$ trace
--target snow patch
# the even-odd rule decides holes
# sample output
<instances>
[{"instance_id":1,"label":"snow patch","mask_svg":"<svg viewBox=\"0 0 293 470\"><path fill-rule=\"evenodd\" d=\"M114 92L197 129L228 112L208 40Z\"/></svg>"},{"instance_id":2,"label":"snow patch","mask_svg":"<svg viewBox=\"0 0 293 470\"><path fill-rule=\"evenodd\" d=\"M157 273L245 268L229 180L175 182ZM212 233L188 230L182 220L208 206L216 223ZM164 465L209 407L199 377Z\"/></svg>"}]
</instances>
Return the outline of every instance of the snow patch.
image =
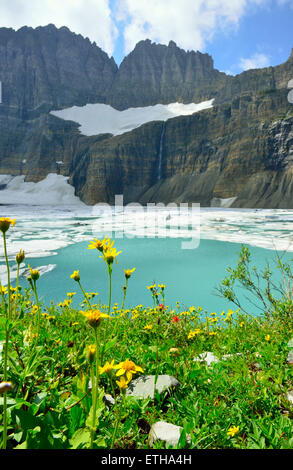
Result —
<instances>
[{"instance_id":1,"label":"snow patch","mask_svg":"<svg viewBox=\"0 0 293 470\"><path fill-rule=\"evenodd\" d=\"M176 102L167 105L159 104L147 107L130 108L123 111L118 111L109 105L101 104L88 104L82 107L73 107L58 111L52 111L51 114L62 119L77 122L80 126L80 130L84 135L89 136L108 133L115 135L120 135L130 131L148 122L155 121L165 121L171 118L190 115L205 109L212 108L214 99L208 101L197 103L184 104Z\"/></svg>"},{"instance_id":2,"label":"snow patch","mask_svg":"<svg viewBox=\"0 0 293 470\"><path fill-rule=\"evenodd\" d=\"M85 206L74 193L74 187L68 184L69 177L55 174L48 174L45 179L37 183L29 182L25 182L25 175L13 177L10 175L0 175L0 186L5 185L4 189L0 190L0 205L10 205L14 204L36 206Z\"/></svg>"},{"instance_id":3,"label":"snow patch","mask_svg":"<svg viewBox=\"0 0 293 470\"><path fill-rule=\"evenodd\" d=\"M211 202L211 207L228 208L230 208L234 202L237 198L238 197L232 197L230 198L213 198Z\"/></svg>"}]
</instances>

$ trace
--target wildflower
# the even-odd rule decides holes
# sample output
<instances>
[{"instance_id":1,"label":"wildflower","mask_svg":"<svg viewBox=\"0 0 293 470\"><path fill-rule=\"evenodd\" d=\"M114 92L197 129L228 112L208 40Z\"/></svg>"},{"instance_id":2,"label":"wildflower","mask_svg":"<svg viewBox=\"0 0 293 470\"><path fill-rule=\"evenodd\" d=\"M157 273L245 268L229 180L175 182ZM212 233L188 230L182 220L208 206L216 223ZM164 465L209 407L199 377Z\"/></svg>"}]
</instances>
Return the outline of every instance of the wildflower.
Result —
<instances>
[{"instance_id":1,"label":"wildflower","mask_svg":"<svg viewBox=\"0 0 293 470\"><path fill-rule=\"evenodd\" d=\"M239 432L239 426L233 426L229 428L227 432L227 435L233 437Z\"/></svg>"},{"instance_id":2,"label":"wildflower","mask_svg":"<svg viewBox=\"0 0 293 470\"><path fill-rule=\"evenodd\" d=\"M164 290L166 287L166 285L162 284L158 284L158 287L162 290Z\"/></svg>"},{"instance_id":3,"label":"wildflower","mask_svg":"<svg viewBox=\"0 0 293 470\"><path fill-rule=\"evenodd\" d=\"M33 281L37 281L38 280L40 276L40 272L36 269L32 269L28 264L28 267L30 271L30 277Z\"/></svg>"},{"instance_id":4,"label":"wildflower","mask_svg":"<svg viewBox=\"0 0 293 470\"><path fill-rule=\"evenodd\" d=\"M192 307L191 306L189 310L191 313L195 312L195 307L193 306Z\"/></svg>"},{"instance_id":5,"label":"wildflower","mask_svg":"<svg viewBox=\"0 0 293 470\"><path fill-rule=\"evenodd\" d=\"M67 292L67 296L71 299L74 295L76 295L75 291L74 293L69 292L68 294Z\"/></svg>"},{"instance_id":6,"label":"wildflower","mask_svg":"<svg viewBox=\"0 0 293 470\"><path fill-rule=\"evenodd\" d=\"M36 314L38 312L39 308L37 305L34 305L32 308L31 312L32 314Z\"/></svg>"},{"instance_id":7,"label":"wildflower","mask_svg":"<svg viewBox=\"0 0 293 470\"><path fill-rule=\"evenodd\" d=\"M73 324L72 322L72 326L76 326L80 324L78 322L74 322Z\"/></svg>"},{"instance_id":8,"label":"wildflower","mask_svg":"<svg viewBox=\"0 0 293 470\"><path fill-rule=\"evenodd\" d=\"M241 329L243 327L245 323L243 322L241 322L240 325Z\"/></svg>"},{"instance_id":9,"label":"wildflower","mask_svg":"<svg viewBox=\"0 0 293 470\"><path fill-rule=\"evenodd\" d=\"M112 360L111 363L107 361L103 367L99 366L99 373L100 375L104 373L107 373L111 372L114 368L114 360Z\"/></svg>"},{"instance_id":10,"label":"wildflower","mask_svg":"<svg viewBox=\"0 0 293 470\"><path fill-rule=\"evenodd\" d=\"M152 291L156 288L156 284L154 284L150 286L147 286L147 289Z\"/></svg>"},{"instance_id":11,"label":"wildflower","mask_svg":"<svg viewBox=\"0 0 293 470\"><path fill-rule=\"evenodd\" d=\"M61 302L57 305L60 307L69 307L70 303L72 303L72 300L66 299L65 298L64 302Z\"/></svg>"},{"instance_id":12,"label":"wildflower","mask_svg":"<svg viewBox=\"0 0 293 470\"><path fill-rule=\"evenodd\" d=\"M115 259L116 263L117 265L117 260L116 258L122 251L117 252L116 248L114 246L113 248L114 240L111 245L108 245L105 249L103 253L104 259L108 265L109 266L113 264L113 263Z\"/></svg>"},{"instance_id":13,"label":"wildflower","mask_svg":"<svg viewBox=\"0 0 293 470\"><path fill-rule=\"evenodd\" d=\"M104 240L93 239L95 240L93 241L91 241L89 246L88 244L88 249L96 249L101 252L103 253L107 245L107 241L108 242L111 240L107 237L105 237Z\"/></svg>"},{"instance_id":14,"label":"wildflower","mask_svg":"<svg viewBox=\"0 0 293 470\"><path fill-rule=\"evenodd\" d=\"M89 362L92 363L95 357L96 353L96 347L93 343L93 345L88 345L86 348L86 356Z\"/></svg>"},{"instance_id":15,"label":"wildflower","mask_svg":"<svg viewBox=\"0 0 293 470\"><path fill-rule=\"evenodd\" d=\"M122 362L115 366L114 365L114 369L118 369L116 376L120 376L126 374L126 377L129 382L132 378L133 374L137 372L142 372L143 374L143 370L140 366L136 366L134 362L127 359L126 361Z\"/></svg>"},{"instance_id":16,"label":"wildflower","mask_svg":"<svg viewBox=\"0 0 293 470\"><path fill-rule=\"evenodd\" d=\"M163 304L159 304L159 310L164 311L165 310L165 306Z\"/></svg>"},{"instance_id":17,"label":"wildflower","mask_svg":"<svg viewBox=\"0 0 293 470\"><path fill-rule=\"evenodd\" d=\"M0 295L4 295L7 294L8 290L9 289L5 286L0 286Z\"/></svg>"},{"instance_id":18,"label":"wildflower","mask_svg":"<svg viewBox=\"0 0 293 470\"><path fill-rule=\"evenodd\" d=\"M150 324L146 324L148 325L145 325L144 329L149 330L150 330L154 327Z\"/></svg>"},{"instance_id":19,"label":"wildflower","mask_svg":"<svg viewBox=\"0 0 293 470\"><path fill-rule=\"evenodd\" d=\"M188 339L192 339L193 338L197 335L200 334L201 330L199 329L194 329L196 330L191 330L188 335Z\"/></svg>"},{"instance_id":20,"label":"wildflower","mask_svg":"<svg viewBox=\"0 0 293 470\"><path fill-rule=\"evenodd\" d=\"M75 271L74 271L72 275L71 274L70 278L77 282L81 281L80 280L79 270Z\"/></svg>"},{"instance_id":21,"label":"wildflower","mask_svg":"<svg viewBox=\"0 0 293 470\"><path fill-rule=\"evenodd\" d=\"M210 331L209 336L213 336L217 335L217 332L211 332Z\"/></svg>"},{"instance_id":22,"label":"wildflower","mask_svg":"<svg viewBox=\"0 0 293 470\"><path fill-rule=\"evenodd\" d=\"M130 278L132 273L137 269L135 268L126 270L124 268L125 278L128 279Z\"/></svg>"},{"instance_id":23,"label":"wildflower","mask_svg":"<svg viewBox=\"0 0 293 470\"><path fill-rule=\"evenodd\" d=\"M3 394L7 392L12 390L14 387L14 385L10 382L1 382L0 385L0 394Z\"/></svg>"},{"instance_id":24,"label":"wildflower","mask_svg":"<svg viewBox=\"0 0 293 470\"><path fill-rule=\"evenodd\" d=\"M176 315L170 320L174 323L176 323L180 321L180 318Z\"/></svg>"},{"instance_id":25,"label":"wildflower","mask_svg":"<svg viewBox=\"0 0 293 470\"><path fill-rule=\"evenodd\" d=\"M98 327L100 324L103 318L110 318L110 316L104 313L97 309L98 310L90 310L86 312L81 311L80 313L88 319L90 326L92 326L94 328Z\"/></svg>"},{"instance_id":26,"label":"wildflower","mask_svg":"<svg viewBox=\"0 0 293 470\"><path fill-rule=\"evenodd\" d=\"M3 235L6 231L7 232L11 225L14 226L15 224L15 219L12 219L3 217L1 218L0 219L0 231L2 231Z\"/></svg>"},{"instance_id":27,"label":"wildflower","mask_svg":"<svg viewBox=\"0 0 293 470\"><path fill-rule=\"evenodd\" d=\"M269 334L265 336L265 340L268 341L270 341L270 337L271 338Z\"/></svg>"},{"instance_id":28,"label":"wildflower","mask_svg":"<svg viewBox=\"0 0 293 470\"><path fill-rule=\"evenodd\" d=\"M22 250L20 250L18 254L16 256L16 261L19 266L23 261L24 261L25 257L24 251Z\"/></svg>"},{"instance_id":29,"label":"wildflower","mask_svg":"<svg viewBox=\"0 0 293 470\"><path fill-rule=\"evenodd\" d=\"M123 390L127 388L130 381L131 380L127 381L125 379L123 375L120 379L120 381L116 381L117 384L121 390Z\"/></svg>"}]
</instances>

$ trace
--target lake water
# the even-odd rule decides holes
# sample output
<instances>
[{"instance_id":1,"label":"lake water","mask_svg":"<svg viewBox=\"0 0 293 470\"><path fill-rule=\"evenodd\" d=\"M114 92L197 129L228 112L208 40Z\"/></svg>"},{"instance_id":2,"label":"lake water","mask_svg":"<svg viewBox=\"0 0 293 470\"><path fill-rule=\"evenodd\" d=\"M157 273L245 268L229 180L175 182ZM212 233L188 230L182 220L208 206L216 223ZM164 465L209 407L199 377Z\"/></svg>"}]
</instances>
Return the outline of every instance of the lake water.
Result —
<instances>
[{"instance_id":1,"label":"lake water","mask_svg":"<svg viewBox=\"0 0 293 470\"><path fill-rule=\"evenodd\" d=\"M17 206L10 207L5 206L0 209L3 216L15 217L17 221L15 228L8 232L8 250L11 255L12 278L15 277L13 258L20 248L25 250L27 257L26 262L37 268L41 267L42 276L38 282L39 294L47 303L51 300L64 301L67 292L78 292L78 285L69 277L74 270L79 270L85 291L99 293L98 299L106 303L108 298L108 281L105 264L97 251L87 249L89 242L95 237L99 238L106 231L115 238L115 246L122 251L113 267L113 302L121 303L123 295L124 274L123 269L137 268L130 280L127 296L126 306L134 306L139 304L152 305L152 298L145 286L155 283L166 283L166 305L175 306L177 300L183 306L200 306L209 311L220 312L234 306L216 295L215 289L225 276L227 267L236 265L242 243L251 249L252 263L262 270L268 261L274 267L276 259L275 248L282 256L285 250L284 260L291 261L293 249L292 245L293 211L270 210L203 209L189 217L189 224L184 225L190 215L190 211L186 209L184 213L179 214L175 209L164 209L159 211L159 223L157 219L158 211L153 211L146 216L139 214L128 214L122 219L122 213L108 213L90 208L79 209L69 208L32 208ZM190 240L191 236L199 238L197 247L193 249L182 249L182 241ZM249 303L244 292L240 292L241 299L252 314L258 314L258 309ZM5 282L5 269L1 243L0 273L2 282ZM276 280L280 279L280 273L276 269L273 274ZM77 296L74 301L77 306L81 297ZM25 274L27 267L23 265L21 273ZM27 285L27 281L23 277L21 285ZM182 223L178 229L178 219ZM123 239L121 233L122 226L124 233Z\"/></svg>"}]
</instances>

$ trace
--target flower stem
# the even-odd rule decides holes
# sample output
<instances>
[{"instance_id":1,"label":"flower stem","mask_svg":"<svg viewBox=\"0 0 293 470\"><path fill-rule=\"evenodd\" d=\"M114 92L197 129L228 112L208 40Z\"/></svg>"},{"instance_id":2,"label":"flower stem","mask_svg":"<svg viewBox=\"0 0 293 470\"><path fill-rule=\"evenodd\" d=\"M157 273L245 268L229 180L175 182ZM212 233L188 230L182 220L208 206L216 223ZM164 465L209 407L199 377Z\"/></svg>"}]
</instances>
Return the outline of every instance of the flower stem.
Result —
<instances>
[{"instance_id":1,"label":"flower stem","mask_svg":"<svg viewBox=\"0 0 293 470\"><path fill-rule=\"evenodd\" d=\"M97 399L99 380L99 340L98 335L97 328L94 329L95 335L96 355L95 376L92 372L92 394L93 416L92 424L91 437L91 449L93 449L93 445L94 437L96 429L96 415L97 403Z\"/></svg>"},{"instance_id":2,"label":"flower stem","mask_svg":"<svg viewBox=\"0 0 293 470\"><path fill-rule=\"evenodd\" d=\"M126 287L124 291L123 304L122 302L121 310L123 310L125 302L126 295L127 291L128 283L128 278L126 278L126 283L125 287Z\"/></svg>"},{"instance_id":3,"label":"flower stem","mask_svg":"<svg viewBox=\"0 0 293 470\"><path fill-rule=\"evenodd\" d=\"M6 240L5 232L3 232L4 251L7 269L8 294L8 312L6 313L5 332L4 358L4 369L3 374L4 382L8 381L7 380L8 370L8 353L9 331L9 327L8 322L9 324L11 314L10 293L10 275L8 259L7 253ZM5 392L3 396L3 443L2 448L6 450L7 442L7 393Z\"/></svg>"},{"instance_id":4,"label":"flower stem","mask_svg":"<svg viewBox=\"0 0 293 470\"><path fill-rule=\"evenodd\" d=\"M112 276L112 266L110 265L108 265L109 281L109 296L108 311L108 315L110 315L111 305L111 298L112 282L111 278Z\"/></svg>"}]
</instances>

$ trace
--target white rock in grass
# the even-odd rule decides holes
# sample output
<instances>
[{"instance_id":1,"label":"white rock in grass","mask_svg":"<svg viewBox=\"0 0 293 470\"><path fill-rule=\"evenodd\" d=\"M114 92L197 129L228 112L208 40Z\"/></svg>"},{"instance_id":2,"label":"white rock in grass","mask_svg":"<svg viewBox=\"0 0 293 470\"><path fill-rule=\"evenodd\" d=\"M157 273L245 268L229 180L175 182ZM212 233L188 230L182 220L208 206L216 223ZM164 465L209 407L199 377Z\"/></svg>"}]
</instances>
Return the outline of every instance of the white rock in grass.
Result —
<instances>
[{"instance_id":1,"label":"white rock in grass","mask_svg":"<svg viewBox=\"0 0 293 470\"><path fill-rule=\"evenodd\" d=\"M126 395L133 396L139 398L154 398L155 393L155 375L145 375L131 381L127 390ZM161 393L168 389L178 387L180 384L178 380L171 376L167 375L159 375L157 381L156 386L156 390Z\"/></svg>"},{"instance_id":2,"label":"white rock in grass","mask_svg":"<svg viewBox=\"0 0 293 470\"><path fill-rule=\"evenodd\" d=\"M293 364L293 351L290 351L287 357L287 361L289 364Z\"/></svg>"},{"instance_id":3,"label":"white rock in grass","mask_svg":"<svg viewBox=\"0 0 293 470\"><path fill-rule=\"evenodd\" d=\"M288 392L286 396L288 401L292 404L293 404L293 390L292 390Z\"/></svg>"},{"instance_id":4,"label":"white rock in grass","mask_svg":"<svg viewBox=\"0 0 293 470\"><path fill-rule=\"evenodd\" d=\"M160 440L165 442L169 446L177 446L183 428L167 422L161 421L152 425L149 435L150 442L150 446L152 446L156 440ZM191 436L187 435L185 440L189 443L190 441L190 437Z\"/></svg>"},{"instance_id":5,"label":"white rock in grass","mask_svg":"<svg viewBox=\"0 0 293 470\"><path fill-rule=\"evenodd\" d=\"M216 363L219 362L219 359L211 352L202 352L198 357L194 358L194 361L205 362L206 362L209 367L212 363Z\"/></svg>"},{"instance_id":6,"label":"white rock in grass","mask_svg":"<svg viewBox=\"0 0 293 470\"><path fill-rule=\"evenodd\" d=\"M228 359L234 358L236 356L241 356L244 354L240 353L237 353L233 354L226 354L222 356L222 360L224 360L224 361Z\"/></svg>"}]
</instances>

